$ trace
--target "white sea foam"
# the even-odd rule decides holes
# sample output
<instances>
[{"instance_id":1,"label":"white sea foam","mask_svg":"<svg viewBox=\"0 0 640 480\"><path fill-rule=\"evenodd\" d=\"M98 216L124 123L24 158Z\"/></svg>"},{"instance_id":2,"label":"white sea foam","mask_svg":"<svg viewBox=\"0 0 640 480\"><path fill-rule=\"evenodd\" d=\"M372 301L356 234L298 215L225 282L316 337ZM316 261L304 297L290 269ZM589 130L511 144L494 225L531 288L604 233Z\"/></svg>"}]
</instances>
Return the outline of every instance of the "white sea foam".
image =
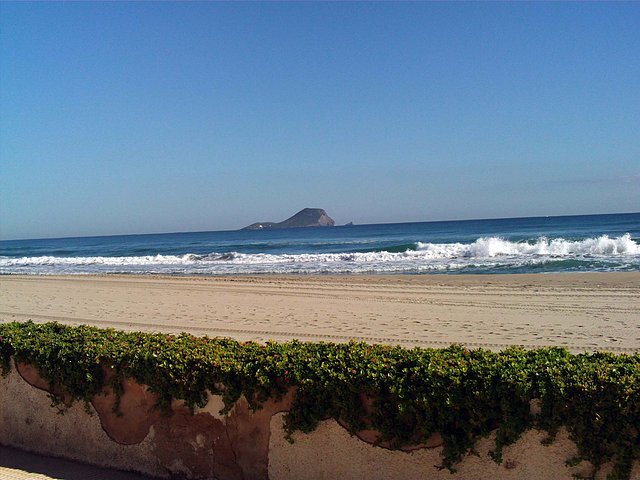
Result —
<instances>
[{"instance_id":1,"label":"white sea foam","mask_svg":"<svg viewBox=\"0 0 640 480\"><path fill-rule=\"evenodd\" d=\"M496 237L482 237L469 244L457 243L416 243L415 248L400 252L375 251L367 252L281 254L227 252L204 255L195 254L105 257L59 257L47 256L14 258L0 257L0 273L154 273L187 274L306 273L375 273L449 271L457 271L467 269L515 269L527 266L532 267L555 261L573 260L598 262L596 269L640 269L640 246L627 234L613 238L606 236L577 240L539 238L534 242L515 242Z\"/></svg>"},{"instance_id":2,"label":"white sea foam","mask_svg":"<svg viewBox=\"0 0 640 480\"><path fill-rule=\"evenodd\" d=\"M191 254L178 256L168 255L138 256L104 257L103 256L93 257L64 257L44 256L36 257L4 258L0 259L0 267L23 266L33 266L37 265L48 266L76 266L99 265L111 266L128 265L146 265L169 264L184 264L189 262L195 256Z\"/></svg>"},{"instance_id":3,"label":"white sea foam","mask_svg":"<svg viewBox=\"0 0 640 480\"><path fill-rule=\"evenodd\" d=\"M483 237L470 244L455 243L443 244L424 243L418 242L416 247L418 251L423 252L431 258L456 258L460 257L473 258L479 258L514 255L540 255L565 256L608 255L640 255L640 246L632 240L628 233L619 237L611 238L607 235L576 241L565 240L561 238L549 240L545 237L539 238L535 243L507 241L498 237Z\"/></svg>"}]
</instances>

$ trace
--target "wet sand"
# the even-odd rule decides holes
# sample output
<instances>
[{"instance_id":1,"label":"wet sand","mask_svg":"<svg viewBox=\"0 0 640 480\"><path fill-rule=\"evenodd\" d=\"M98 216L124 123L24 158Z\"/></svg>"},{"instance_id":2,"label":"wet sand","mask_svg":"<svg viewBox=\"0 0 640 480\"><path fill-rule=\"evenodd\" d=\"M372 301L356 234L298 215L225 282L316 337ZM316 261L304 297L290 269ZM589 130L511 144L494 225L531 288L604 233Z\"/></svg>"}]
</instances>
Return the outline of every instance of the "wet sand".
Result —
<instances>
[{"instance_id":1,"label":"wet sand","mask_svg":"<svg viewBox=\"0 0 640 480\"><path fill-rule=\"evenodd\" d=\"M591 273L519 275L274 276L180 277L136 276L0 276L0 322L33 320L37 322L56 321L74 325L85 324L129 330L172 332L185 331L200 335L232 337L241 340L291 340L344 342L351 339L406 346L440 347L456 343L499 350L510 345L537 346L564 346L573 351L609 350L615 352L640 352L640 272L624 273Z\"/></svg>"}]
</instances>

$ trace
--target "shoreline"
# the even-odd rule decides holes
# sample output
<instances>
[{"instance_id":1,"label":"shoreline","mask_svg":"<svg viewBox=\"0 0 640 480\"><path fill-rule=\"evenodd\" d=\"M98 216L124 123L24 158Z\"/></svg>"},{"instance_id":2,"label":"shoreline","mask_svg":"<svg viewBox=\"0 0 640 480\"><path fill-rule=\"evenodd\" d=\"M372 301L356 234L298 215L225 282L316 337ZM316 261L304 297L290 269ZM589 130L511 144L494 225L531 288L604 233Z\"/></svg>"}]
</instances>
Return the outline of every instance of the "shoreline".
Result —
<instances>
[{"instance_id":1,"label":"shoreline","mask_svg":"<svg viewBox=\"0 0 640 480\"><path fill-rule=\"evenodd\" d=\"M287 340L345 342L351 340L406 346L441 347L456 343L499 350L515 344L527 347L562 346L574 352L604 350L620 353L640 351L640 272L569 272L540 274L400 275L277 275L223 276L89 275L0 275L0 322L33 320L37 322L54 321L73 325L84 324L122 329L174 333L184 331L198 335L231 337L243 341Z\"/></svg>"}]
</instances>

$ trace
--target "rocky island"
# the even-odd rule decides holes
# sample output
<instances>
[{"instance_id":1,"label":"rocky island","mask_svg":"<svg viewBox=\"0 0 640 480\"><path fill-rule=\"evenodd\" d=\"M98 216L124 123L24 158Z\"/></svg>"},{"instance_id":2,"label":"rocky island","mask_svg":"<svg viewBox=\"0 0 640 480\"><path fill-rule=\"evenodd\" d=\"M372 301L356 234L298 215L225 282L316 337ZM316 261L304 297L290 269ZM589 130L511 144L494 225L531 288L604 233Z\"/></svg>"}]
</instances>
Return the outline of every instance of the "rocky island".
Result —
<instances>
[{"instance_id":1,"label":"rocky island","mask_svg":"<svg viewBox=\"0 0 640 480\"><path fill-rule=\"evenodd\" d=\"M335 226L334 220L330 217L328 215L324 209L314 208L305 208L282 222L257 222L243 228L243 230L253 230L272 229L293 228L318 227L331 227Z\"/></svg>"}]
</instances>

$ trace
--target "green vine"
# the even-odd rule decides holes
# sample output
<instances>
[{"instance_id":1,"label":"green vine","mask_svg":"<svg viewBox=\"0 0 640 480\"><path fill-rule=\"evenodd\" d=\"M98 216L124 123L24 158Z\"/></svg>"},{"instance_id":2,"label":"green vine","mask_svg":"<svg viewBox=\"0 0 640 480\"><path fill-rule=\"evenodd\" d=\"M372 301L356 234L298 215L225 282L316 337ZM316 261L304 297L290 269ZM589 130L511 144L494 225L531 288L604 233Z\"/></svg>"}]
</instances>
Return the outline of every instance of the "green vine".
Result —
<instances>
[{"instance_id":1,"label":"green vine","mask_svg":"<svg viewBox=\"0 0 640 480\"><path fill-rule=\"evenodd\" d=\"M624 355L601 353L573 355L561 348L524 349L515 347L499 352L453 346L443 349L415 349L358 343L341 344L292 342L259 344L228 339L118 331L85 326L71 327L55 323L39 324L30 322L0 324L0 367L6 375L12 360L33 364L52 386L61 386L72 400L90 401L108 382L104 371L112 369L111 385L121 394L121 380L129 376L158 395L158 408L168 411L173 399L182 399L190 409L206 406L208 392L222 395L226 412L243 394L255 410L269 397L279 397L295 386L293 404L285 419L286 434L313 431L321 420L331 418L342 421L352 433L367 427L381 432L381 441L394 448L421 443L437 432L444 439L443 466L453 471L455 464L472 449L478 439L497 429L496 444L491 456L500 463L503 447L515 442L526 429L543 428L552 436L563 425L578 446L579 456L572 461L588 460L598 469L604 462L615 462L610 478L629 478L633 462L640 458L640 354ZM539 402L539 412L532 413L531 401Z\"/></svg>"}]
</instances>

